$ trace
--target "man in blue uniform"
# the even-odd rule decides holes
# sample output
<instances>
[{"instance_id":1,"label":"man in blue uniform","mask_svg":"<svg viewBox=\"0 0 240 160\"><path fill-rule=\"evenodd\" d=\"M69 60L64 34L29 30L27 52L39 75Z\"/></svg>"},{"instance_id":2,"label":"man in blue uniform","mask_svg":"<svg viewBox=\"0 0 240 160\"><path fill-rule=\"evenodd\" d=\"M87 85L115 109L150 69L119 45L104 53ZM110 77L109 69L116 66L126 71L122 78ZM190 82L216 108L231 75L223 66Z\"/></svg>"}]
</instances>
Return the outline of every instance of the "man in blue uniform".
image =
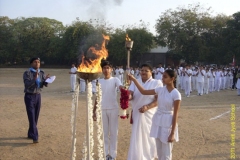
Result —
<instances>
[{"instance_id":1,"label":"man in blue uniform","mask_svg":"<svg viewBox=\"0 0 240 160\"><path fill-rule=\"evenodd\" d=\"M41 103L41 96L40 92L44 85L45 86L47 87L47 83L45 81L49 76L50 75L45 76L44 72L40 69L40 58L32 58L30 61L31 66L28 70L24 72L23 76L24 86L24 90L25 94L24 99L26 107L27 115L28 115L29 127L28 134L28 138L33 139L33 143L38 143L38 133L37 124L40 111Z\"/></svg>"}]
</instances>

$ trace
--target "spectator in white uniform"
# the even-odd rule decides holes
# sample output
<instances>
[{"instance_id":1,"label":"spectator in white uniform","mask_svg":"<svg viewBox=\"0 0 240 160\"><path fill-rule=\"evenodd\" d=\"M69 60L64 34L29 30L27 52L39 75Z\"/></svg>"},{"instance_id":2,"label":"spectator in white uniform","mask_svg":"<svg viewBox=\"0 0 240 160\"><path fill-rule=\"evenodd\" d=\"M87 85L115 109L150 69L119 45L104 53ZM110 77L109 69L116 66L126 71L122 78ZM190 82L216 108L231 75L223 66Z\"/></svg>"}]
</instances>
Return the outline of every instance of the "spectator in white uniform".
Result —
<instances>
[{"instance_id":1,"label":"spectator in white uniform","mask_svg":"<svg viewBox=\"0 0 240 160\"><path fill-rule=\"evenodd\" d=\"M84 79L80 78L80 93L84 93L86 90L86 83Z\"/></svg>"},{"instance_id":2,"label":"spectator in white uniform","mask_svg":"<svg viewBox=\"0 0 240 160\"><path fill-rule=\"evenodd\" d=\"M204 94L208 94L209 88L209 84L210 72L208 68L206 70L206 74L204 76Z\"/></svg>"},{"instance_id":3,"label":"spectator in white uniform","mask_svg":"<svg viewBox=\"0 0 240 160\"><path fill-rule=\"evenodd\" d=\"M70 78L71 92L74 92L75 90L76 77L77 67L76 69L75 64L72 64L72 67L69 73L70 74Z\"/></svg>"},{"instance_id":4,"label":"spectator in white uniform","mask_svg":"<svg viewBox=\"0 0 240 160\"><path fill-rule=\"evenodd\" d=\"M237 89L237 93L239 97L240 95L240 70L238 70L238 72L236 76L237 80L237 84L236 85Z\"/></svg>"},{"instance_id":5,"label":"spectator in white uniform","mask_svg":"<svg viewBox=\"0 0 240 160\"><path fill-rule=\"evenodd\" d=\"M184 80L185 92L186 97L189 97L190 96L191 86L191 81L192 71L189 67L189 64L188 66L187 64L186 69L187 70L183 71Z\"/></svg>"},{"instance_id":6,"label":"spectator in white uniform","mask_svg":"<svg viewBox=\"0 0 240 160\"><path fill-rule=\"evenodd\" d=\"M115 77L116 77L120 80L121 79L120 74L120 70L118 65L115 70Z\"/></svg>"},{"instance_id":7,"label":"spectator in white uniform","mask_svg":"<svg viewBox=\"0 0 240 160\"><path fill-rule=\"evenodd\" d=\"M159 63L159 65L157 69L157 72L156 77L157 75L156 79L161 80L162 80L162 76L164 72L164 68L162 67L162 63Z\"/></svg>"},{"instance_id":8,"label":"spectator in white uniform","mask_svg":"<svg viewBox=\"0 0 240 160\"><path fill-rule=\"evenodd\" d=\"M199 96L203 95L204 80L205 72L206 74L205 69L204 71L202 66L201 65L196 74L197 78L198 86L198 94Z\"/></svg>"},{"instance_id":9,"label":"spectator in white uniform","mask_svg":"<svg viewBox=\"0 0 240 160\"><path fill-rule=\"evenodd\" d=\"M197 72L195 66L192 73L192 90L195 91L197 90L197 78L196 74Z\"/></svg>"},{"instance_id":10,"label":"spectator in white uniform","mask_svg":"<svg viewBox=\"0 0 240 160\"><path fill-rule=\"evenodd\" d=\"M215 84L214 86L215 78L215 69L212 68L210 71L209 85L209 91L211 94L214 90L214 88Z\"/></svg>"},{"instance_id":11,"label":"spectator in white uniform","mask_svg":"<svg viewBox=\"0 0 240 160\"><path fill-rule=\"evenodd\" d=\"M119 74L120 80L123 85L124 82L124 73L123 66L120 66L119 70Z\"/></svg>"},{"instance_id":12,"label":"spectator in white uniform","mask_svg":"<svg viewBox=\"0 0 240 160\"><path fill-rule=\"evenodd\" d=\"M219 92L220 90L221 82L222 72L219 67L215 73L216 77L215 75L215 90Z\"/></svg>"}]
</instances>

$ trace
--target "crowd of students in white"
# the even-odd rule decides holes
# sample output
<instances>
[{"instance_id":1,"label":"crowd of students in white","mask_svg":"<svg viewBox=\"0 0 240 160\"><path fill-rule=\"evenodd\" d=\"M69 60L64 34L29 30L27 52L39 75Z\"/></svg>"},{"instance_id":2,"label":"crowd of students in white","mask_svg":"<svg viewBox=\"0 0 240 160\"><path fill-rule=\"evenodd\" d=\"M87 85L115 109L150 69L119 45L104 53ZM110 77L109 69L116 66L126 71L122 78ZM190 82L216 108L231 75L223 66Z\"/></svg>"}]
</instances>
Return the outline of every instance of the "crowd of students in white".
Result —
<instances>
[{"instance_id":1,"label":"crowd of students in white","mask_svg":"<svg viewBox=\"0 0 240 160\"><path fill-rule=\"evenodd\" d=\"M190 97L190 95L193 91L197 91L197 95L201 96L204 94L208 94L216 91L218 92L221 90L229 89L233 90L237 89L237 83L238 77L236 77L238 72L240 71L240 67L236 66L236 67L227 66L221 67L199 66L187 65L179 67L179 66L172 68L171 66L165 67L167 68L162 67L162 63L161 65L160 63L158 67L154 67L153 72L153 78L156 79L161 80L163 75L164 71L168 69L172 69L176 71L177 75L178 75L176 83L176 89L184 91L186 97ZM113 75L119 78L122 83L124 82L123 74L124 76L125 71L124 71L122 66L118 66L120 67L116 67L113 71ZM138 68L132 68L131 66L130 70L130 74L134 75L136 79L140 78L140 69ZM240 90L238 90L238 95L240 95Z\"/></svg>"},{"instance_id":2,"label":"crowd of students in white","mask_svg":"<svg viewBox=\"0 0 240 160\"><path fill-rule=\"evenodd\" d=\"M166 67L167 68L162 67L162 64L159 64L158 67L153 67L153 78L156 79L161 80L163 75L164 71L168 69L172 69L176 71L177 74L176 89L184 91L186 97L190 97L190 95L193 91L197 91L197 95L201 96L204 94L208 94L217 91L228 89L234 90L238 88L237 94L240 96L240 87L237 87L238 76L237 76L240 71L240 66L230 67L232 66L216 67L204 66L200 66L186 65L181 67L177 66L174 68L170 66ZM122 84L124 84L125 78L124 74L126 73L122 66L118 66L115 68L113 68L112 76L118 77ZM70 74L71 74L71 86L73 92L76 77L75 79L75 74L72 73L76 72L76 68L73 64ZM129 73L134 75L136 79L140 78L140 68L135 68L131 67ZM84 83L80 83L80 93L84 93L86 88ZM96 83L94 80L92 83L93 89L93 93L97 92L96 91ZM81 81L84 82L83 78ZM240 81L239 84L240 85Z\"/></svg>"}]
</instances>

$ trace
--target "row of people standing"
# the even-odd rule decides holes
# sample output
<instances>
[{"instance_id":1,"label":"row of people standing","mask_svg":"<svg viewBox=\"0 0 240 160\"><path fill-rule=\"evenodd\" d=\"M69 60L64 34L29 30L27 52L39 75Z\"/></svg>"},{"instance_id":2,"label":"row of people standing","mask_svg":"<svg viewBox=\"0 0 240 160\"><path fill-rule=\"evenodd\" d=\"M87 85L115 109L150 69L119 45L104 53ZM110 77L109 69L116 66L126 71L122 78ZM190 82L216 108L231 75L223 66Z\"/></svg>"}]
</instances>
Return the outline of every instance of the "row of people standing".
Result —
<instances>
[{"instance_id":1,"label":"row of people standing","mask_svg":"<svg viewBox=\"0 0 240 160\"><path fill-rule=\"evenodd\" d=\"M236 74L234 74L238 72L238 67L234 69L226 68L220 69L222 68L208 68L204 66L190 68L190 66L185 66L187 67L176 68L175 71L176 71L178 75L177 88L180 88L185 91L185 96L189 97L191 92L193 91L197 91L198 95L208 94L209 92L211 93L215 91L219 92L221 90L228 89L232 89L232 90L236 88Z\"/></svg>"}]
</instances>

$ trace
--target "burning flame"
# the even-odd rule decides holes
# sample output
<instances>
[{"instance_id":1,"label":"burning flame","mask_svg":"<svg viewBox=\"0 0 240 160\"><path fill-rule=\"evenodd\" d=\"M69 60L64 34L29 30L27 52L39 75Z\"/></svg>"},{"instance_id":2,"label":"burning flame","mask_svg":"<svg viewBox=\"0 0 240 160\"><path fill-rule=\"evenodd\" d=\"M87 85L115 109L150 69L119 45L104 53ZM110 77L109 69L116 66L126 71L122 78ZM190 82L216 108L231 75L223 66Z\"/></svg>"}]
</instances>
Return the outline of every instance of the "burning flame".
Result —
<instances>
[{"instance_id":1,"label":"burning flame","mask_svg":"<svg viewBox=\"0 0 240 160\"><path fill-rule=\"evenodd\" d=\"M90 47L87 52L86 56L83 55L82 57L82 61L78 68L77 72L93 73L97 73L102 72L101 65L100 67L101 61L102 59L106 59L108 56L108 52L105 46L107 41L111 40L109 36L101 35L103 36L103 40L100 47L98 44L95 44L95 46Z\"/></svg>"},{"instance_id":2,"label":"burning flame","mask_svg":"<svg viewBox=\"0 0 240 160\"><path fill-rule=\"evenodd\" d=\"M129 38L127 33L126 35L126 41L131 41L130 36Z\"/></svg>"}]
</instances>

